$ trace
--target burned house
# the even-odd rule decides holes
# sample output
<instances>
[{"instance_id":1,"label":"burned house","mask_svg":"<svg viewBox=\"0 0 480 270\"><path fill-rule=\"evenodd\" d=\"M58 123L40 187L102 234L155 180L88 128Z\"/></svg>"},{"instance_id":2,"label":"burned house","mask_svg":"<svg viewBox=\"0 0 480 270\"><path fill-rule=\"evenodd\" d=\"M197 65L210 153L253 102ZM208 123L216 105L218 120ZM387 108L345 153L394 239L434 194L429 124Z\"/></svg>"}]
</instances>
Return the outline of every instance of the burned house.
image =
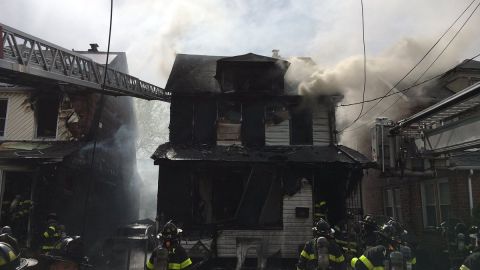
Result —
<instances>
[{"instance_id":1,"label":"burned house","mask_svg":"<svg viewBox=\"0 0 480 270\"><path fill-rule=\"evenodd\" d=\"M68 235L83 235L88 245L111 234L112 229L136 219L138 214L138 194L135 188L139 182L136 166L135 132L136 126L132 95L144 98L149 98L141 85L152 89L154 87L129 75L126 56L124 52L114 52L109 55L108 69L104 68L108 54L97 50L96 45L86 52L73 52L24 33L0 23L0 184L1 225L11 225L22 246L36 247L45 225L47 213L56 212L60 223L65 225ZM12 209L16 201L33 200L33 208L23 210L21 219L15 218ZM101 79L106 72L106 85L102 86ZM132 89L126 82L136 86Z\"/></svg>"},{"instance_id":2,"label":"burned house","mask_svg":"<svg viewBox=\"0 0 480 270\"><path fill-rule=\"evenodd\" d=\"M301 96L285 82L284 77L290 65L288 61L249 53L232 57L177 54L166 88L172 92L170 123L170 141L158 147L152 157L159 167L158 216L163 222L172 219L183 227L191 256L195 257L202 250L220 258L237 258L240 266L248 252L251 256L255 249L259 258L258 263L263 265L265 258L273 256L288 259L298 258L298 248L311 237L315 204L325 200L328 205L328 219L333 225L346 222L347 211L361 210L360 195L357 188L368 160L357 152L337 144L335 133L335 106L342 96L336 95Z\"/></svg>"}]
</instances>

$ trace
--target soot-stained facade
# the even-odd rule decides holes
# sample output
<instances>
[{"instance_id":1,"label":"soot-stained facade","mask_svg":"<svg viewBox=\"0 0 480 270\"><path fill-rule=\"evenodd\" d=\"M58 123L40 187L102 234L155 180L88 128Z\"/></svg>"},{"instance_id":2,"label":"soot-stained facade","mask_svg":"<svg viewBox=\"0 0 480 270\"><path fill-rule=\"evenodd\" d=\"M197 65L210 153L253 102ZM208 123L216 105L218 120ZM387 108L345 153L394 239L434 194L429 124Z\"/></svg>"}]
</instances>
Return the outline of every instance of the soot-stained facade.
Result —
<instances>
[{"instance_id":1,"label":"soot-stained facade","mask_svg":"<svg viewBox=\"0 0 480 270\"><path fill-rule=\"evenodd\" d=\"M138 184L138 179L135 154L135 135L136 125L132 97L103 96L72 85L40 85L36 87L16 85L0 84L0 91L0 175L1 205L2 209L1 224L12 226L22 246L37 247L46 222L46 215L51 212L56 212L60 223L65 225L68 235L83 235L89 247L94 247L93 243L111 235L112 229L136 219L138 214L138 195L135 188ZM33 208L19 220L13 220L11 206L13 201L18 194L21 200L33 200ZM128 74L126 55L121 53L111 53L109 67ZM81 53L100 63L105 63L106 53L90 50ZM92 153L94 140L96 140L95 158L92 165Z\"/></svg>"},{"instance_id":2,"label":"soot-stained facade","mask_svg":"<svg viewBox=\"0 0 480 270\"><path fill-rule=\"evenodd\" d=\"M211 253L221 258L239 257L239 263L243 262L246 246L256 246L259 265L262 257L277 254L284 258L297 258L299 248L311 235L315 204L325 200L328 205L328 220L335 225L345 222L347 211L357 210L362 206L353 202L355 197L359 203L358 185L363 175L363 168L370 162L356 151L337 145L335 133L335 105L342 97L338 95L299 96L294 88L285 82L284 77L290 63L284 60L251 54L230 57L178 54L167 83L166 89L172 92L170 123L170 141L158 147L152 157L159 167L158 218L164 221L172 219L185 229L185 238L192 257L201 256L202 245L208 246Z\"/></svg>"}]
</instances>

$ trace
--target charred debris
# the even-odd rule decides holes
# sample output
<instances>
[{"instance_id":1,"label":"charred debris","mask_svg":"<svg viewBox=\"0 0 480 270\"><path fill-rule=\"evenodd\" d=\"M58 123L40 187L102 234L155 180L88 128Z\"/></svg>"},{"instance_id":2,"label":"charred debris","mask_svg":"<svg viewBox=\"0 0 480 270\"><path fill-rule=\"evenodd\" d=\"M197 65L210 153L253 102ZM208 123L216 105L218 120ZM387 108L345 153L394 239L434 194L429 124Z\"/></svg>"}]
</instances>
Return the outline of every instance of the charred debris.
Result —
<instances>
[{"instance_id":1,"label":"charred debris","mask_svg":"<svg viewBox=\"0 0 480 270\"><path fill-rule=\"evenodd\" d=\"M19 85L0 84L0 137L1 224L13 226L21 245L34 249L40 244L39 239L44 229L47 213L56 212L60 221L70 235L83 235L87 245L92 246L96 242L110 235L112 229L136 219L138 214L138 196L134 187L139 185L135 154L135 134L136 126L132 98L107 96L100 102L102 93L96 93L72 84L60 84L55 81L51 83L39 84L35 87ZM16 196L33 201L33 207L26 217L12 224L10 206ZM125 53L111 53L109 67L121 72L129 73ZM78 52L104 65L106 52L92 51ZM97 143L95 157L92 165L92 152L95 139Z\"/></svg>"},{"instance_id":2,"label":"charred debris","mask_svg":"<svg viewBox=\"0 0 480 270\"><path fill-rule=\"evenodd\" d=\"M362 212L361 197L359 186L363 175L363 169L370 166L370 161L358 152L337 144L335 128L335 106L343 97L339 95L300 96L297 92L297 86L285 81L284 77L291 63L286 60L250 54L231 57L177 54L166 88L172 92L170 120L170 141L158 147L152 157L159 167L158 218L163 221L173 219L184 229L187 249L192 257L208 254L223 258L236 257L247 246L257 246L258 259L278 254L283 258L298 258L298 248L311 238L311 229L315 214L314 205L325 200L328 205L328 218L334 226L347 223L347 213L360 216Z\"/></svg>"}]
</instances>

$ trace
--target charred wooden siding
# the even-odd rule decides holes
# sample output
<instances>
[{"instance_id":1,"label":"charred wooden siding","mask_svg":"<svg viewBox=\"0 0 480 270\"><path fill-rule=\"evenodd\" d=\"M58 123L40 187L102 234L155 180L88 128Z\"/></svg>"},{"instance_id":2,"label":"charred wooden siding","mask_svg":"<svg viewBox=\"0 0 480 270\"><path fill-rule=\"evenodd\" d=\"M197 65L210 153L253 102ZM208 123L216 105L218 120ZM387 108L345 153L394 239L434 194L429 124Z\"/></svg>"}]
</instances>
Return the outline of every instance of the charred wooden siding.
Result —
<instances>
[{"instance_id":1,"label":"charred wooden siding","mask_svg":"<svg viewBox=\"0 0 480 270\"><path fill-rule=\"evenodd\" d=\"M330 126L329 116L328 112L328 108L322 104L314 109L312 113L312 119L313 141L313 145L326 145L330 144L331 137L330 134L331 133Z\"/></svg>"},{"instance_id":2,"label":"charred wooden siding","mask_svg":"<svg viewBox=\"0 0 480 270\"><path fill-rule=\"evenodd\" d=\"M264 239L268 246L267 251L268 256L280 251L282 258L298 258L299 254L298 251L299 247L304 245L306 241L312 238L312 189L308 182L304 182L301 190L292 196L285 196L283 200L283 229L275 230L225 230L220 232L217 244L218 253L219 257L236 257L236 244L237 238L257 238ZM305 207L309 208L309 218L297 218L295 215L295 207ZM249 250L249 256L255 256L254 250Z\"/></svg>"},{"instance_id":3,"label":"charred wooden siding","mask_svg":"<svg viewBox=\"0 0 480 270\"><path fill-rule=\"evenodd\" d=\"M34 111L32 110L31 105L29 101L30 96L28 92L0 92L0 98L4 99L8 99L7 110L7 115L5 131L5 135L2 139L9 140L30 140L34 139L35 125Z\"/></svg>"},{"instance_id":4,"label":"charred wooden siding","mask_svg":"<svg viewBox=\"0 0 480 270\"><path fill-rule=\"evenodd\" d=\"M288 119L278 123L280 124L270 125L265 127L265 135L266 145L289 145L290 143L290 122Z\"/></svg>"}]
</instances>

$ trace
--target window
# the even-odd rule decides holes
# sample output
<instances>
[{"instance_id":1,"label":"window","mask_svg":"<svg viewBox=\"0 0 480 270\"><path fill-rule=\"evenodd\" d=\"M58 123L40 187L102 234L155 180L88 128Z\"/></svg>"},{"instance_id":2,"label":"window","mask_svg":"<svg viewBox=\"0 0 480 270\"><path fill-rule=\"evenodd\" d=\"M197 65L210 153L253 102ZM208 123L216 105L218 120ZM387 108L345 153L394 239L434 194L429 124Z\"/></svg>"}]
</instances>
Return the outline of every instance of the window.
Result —
<instances>
[{"instance_id":1,"label":"window","mask_svg":"<svg viewBox=\"0 0 480 270\"><path fill-rule=\"evenodd\" d=\"M403 221L401 208L401 198L400 191L399 187L394 189L386 189L384 192L384 201L385 215L390 217L400 222L402 222Z\"/></svg>"},{"instance_id":2,"label":"window","mask_svg":"<svg viewBox=\"0 0 480 270\"><path fill-rule=\"evenodd\" d=\"M218 103L217 116L217 144L222 145L241 144L241 132L242 110L241 104L239 103L225 101Z\"/></svg>"},{"instance_id":3,"label":"window","mask_svg":"<svg viewBox=\"0 0 480 270\"><path fill-rule=\"evenodd\" d=\"M312 113L308 110L304 110L294 109L291 111L290 128L290 141L291 145L313 145L313 132L312 117Z\"/></svg>"},{"instance_id":4,"label":"window","mask_svg":"<svg viewBox=\"0 0 480 270\"><path fill-rule=\"evenodd\" d=\"M289 145L290 141L289 124L289 118L290 118L288 109L280 104L271 104L266 108L265 131L265 135L266 145Z\"/></svg>"},{"instance_id":5,"label":"window","mask_svg":"<svg viewBox=\"0 0 480 270\"><path fill-rule=\"evenodd\" d=\"M59 99L58 95L52 94L38 97L35 104L36 112L35 110L37 128L36 133L36 138L55 138L57 130L57 124L59 105Z\"/></svg>"},{"instance_id":6,"label":"window","mask_svg":"<svg viewBox=\"0 0 480 270\"><path fill-rule=\"evenodd\" d=\"M6 120L7 110L8 100L6 99L0 99L0 137L6 136L5 135Z\"/></svg>"},{"instance_id":7,"label":"window","mask_svg":"<svg viewBox=\"0 0 480 270\"><path fill-rule=\"evenodd\" d=\"M421 189L423 209L423 218L425 227L436 227L442 222L449 218L450 198L449 187L448 182L445 178L441 180L436 180L427 182L422 184Z\"/></svg>"}]
</instances>

